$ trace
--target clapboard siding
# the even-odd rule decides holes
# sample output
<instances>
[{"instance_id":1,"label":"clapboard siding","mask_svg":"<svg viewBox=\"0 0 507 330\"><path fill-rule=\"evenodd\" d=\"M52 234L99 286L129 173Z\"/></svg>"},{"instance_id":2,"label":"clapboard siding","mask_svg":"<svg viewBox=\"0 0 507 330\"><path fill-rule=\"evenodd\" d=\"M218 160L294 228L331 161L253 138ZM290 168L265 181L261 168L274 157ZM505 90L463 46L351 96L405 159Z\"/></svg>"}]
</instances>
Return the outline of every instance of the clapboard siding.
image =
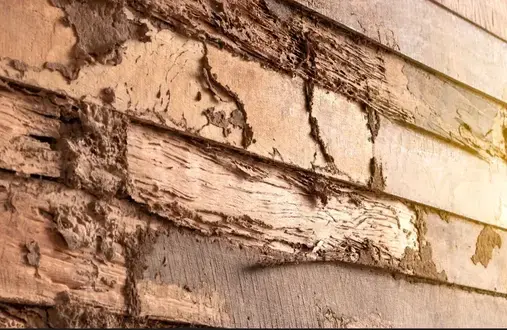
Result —
<instances>
[{"instance_id":1,"label":"clapboard siding","mask_svg":"<svg viewBox=\"0 0 507 330\"><path fill-rule=\"evenodd\" d=\"M356 32L364 35L374 41L427 67L486 94L505 104L507 100L507 61L505 54L507 50L507 43L455 15L433 2L416 0L407 1L357 0L337 1L329 0L291 0L319 13ZM500 79L491 80L494 75Z\"/></svg>"},{"instance_id":2,"label":"clapboard siding","mask_svg":"<svg viewBox=\"0 0 507 330\"><path fill-rule=\"evenodd\" d=\"M507 3L502 0L476 1L471 0L431 0L443 6L456 14L472 22L507 42Z\"/></svg>"},{"instance_id":3,"label":"clapboard siding","mask_svg":"<svg viewBox=\"0 0 507 330\"><path fill-rule=\"evenodd\" d=\"M313 263L255 268L269 256L251 247L239 248L227 239L218 237L201 237L192 232L164 225L138 211L126 202L113 200L108 203L105 223L115 223L127 233L132 233L136 227L147 228L149 222L152 229L158 233L146 260L143 278L138 280L137 286L141 307L139 315L150 319L215 326L239 327L272 326L284 327L407 326L499 326L506 321L502 312L505 299L445 286L413 282L380 273L333 263ZM73 219L83 221L87 214L92 222L81 222L81 225L94 224L101 213L89 213L88 205L99 202L92 196L48 181L25 179L2 173L0 177L0 201L11 208L0 208L1 233L4 238L2 246L2 262L5 266L0 271L0 301L45 308L57 305L62 293L66 293L77 312L82 313L91 307L100 308L95 316L107 317L103 310L122 315L125 310L123 291L126 269L122 246L118 245L111 262L96 252L91 246L70 250L66 242L54 228L53 217L57 211L73 208ZM38 269L28 263L26 245L35 241L39 247L40 257ZM472 269L469 278L491 280ZM434 236L448 237L436 230ZM0 315L2 321L9 319Z\"/></svg>"},{"instance_id":4,"label":"clapboard siding","mask_svg":"<svg viewBox=\"0 0 507 330\"><path fill-rule=\"evenodd\" d=\"M289 258L272 260L275 264L282 262L327 260L342 261L371 266L400 273L482 290L507 294L507 287L502 281L504 274L505 247L492 245L481 247L492 252L485 266L473 263L472 259L483 225L455 216L446 216L438 210L422 209L418 206L392 198L381 192L372 193L332 181L320 175L305 173L278 163L254 159L233 149L194 140L171 131L136 122L129 124L126 130L126 163L130 200L168 222L191 229L204 235L221 235L245 247L266 248L276 252L288 254ZM52 119L39 129L49 132L57 120L63 128L69 124L55 115L72 104L72 99L43 103L44 98L27 95L19 91L3 91L3 96L13 104L23 104L22 110L13 106L10 110L11 117L30 116L37 122L42 103L46 112L54 114ZM3 149L0 155L5 161L2 169L43 176L47 180L62 180L59 176L48 177L48 165L58 169L65 165L60 148L69 137L62 135L55 141L57 158L52 165L38 161L28 173L9 164L9 149ZM96 167L86 167L89 163L86 145L77 151L75 168L80 170L69 174L97 180L91 184L84 183L80 187L96 195L96 188L110 185L107 175L97 176ZM13 199L14 207L6 207L9 222L16 218L17 201L27 199L8 187L17 187L18 183L9 184L7 175L4 191L6 200ZM44 193L45 198L54 198L59 202L81 198L84 206L90 204L95 198L82 192L69 190L70 197ZM76 103L71 107L82 120L92 114L87 111L85 117L78 115L87 105ZM101 117L90 117L86 122L94 123L96 118L108 118L110 109L100 108ZM412 251L417 254L424 251L423 263L408 259ZM46 184L58 190L61 186L50 181L35 181L40 188ZM32 122L24 122L17 130L22 132L24 127L31 127ZM502 242L505 230L490 229L497 232ZM54 207L45 206L42 211L53 212ZM88 127L102 127L102 123L98 122ZM374 258L368 261L372 245ZM428 254L435 244L435 252Z\"/></svg>"},{"instance_id":5,"label":"clapboard siding","mask_svg":"<svg viewBox=\"0 0 507 330\"><path fill-rule=\"evenodd\" d=\"M213 5L205 1L203 9L191 1L180 0L176 2L154 1L147 15L155 15L191 33L209 34L211 40L219 40L224 47L278 69L295 73L305 79L312 75L316 84L358 103L366 105L387 118L412 125L488 157L492 155L505 158L505 140L502 134L505 110L501 105L424 70L395 55L368 44L336 27L316 23L311 19L283 6L293 23L286 25L265 7L260 0L236 0L228 4L239 10L233 12L243 24L249 24L254 39L235 33L234 28L217 27L209 15ZM29 65L22 73L12 67L11 60L2 61L3 75L51 89L64 91L77 98L84 97L100 101L100 90L111 87L117 96L112 105L121 110L133 111L149 116L152 120L191 131L198 131L208 122L201 112L210 107L218 107L217 99L207 92L202 72L203 44L165 30L150 32L151 42L126 41L121 63L115 66L94 65L82 68L77 79L69 83L57 72L41 71L41 65L29 66L36 62L28 55L19 55L16 59ZM319 48L314 49L318 63L316 76L305 64L306 56L302 51L301 26L316 26L310 31L319 41ZM57 17L45 22L46 26L43 30L56 40L52 53L70 54L73 43L56 37L64 29ZM224 137L221 129L206 127L201 132L204 136L226 141L240 146L241 133L233 129L231 136ZM23 40L23 35L1 34L5 44L17 45L16 40ZM230 104L220 104L220 110L230 113L235 106L230 97L220 97ZM191 14L191 23L176 16L180 7ZM286 79L280 88L287 88L290 83L296 88L300 83ZM26 15L23 20L41 20L39 15ZM288 92L294 99L291 104L303 96ZM50 5L42 1L38 4L43 8ZM197 94L201 93L200 102L196 102ZM214 73L224 77L215 67ZM264 90L251 95L268 93ZM220 53L219 58L228 56L224 53ZM258 23L269 24L268 28ZM5 20L13 20L9 15Z\"/></svg>"}]
</instances>

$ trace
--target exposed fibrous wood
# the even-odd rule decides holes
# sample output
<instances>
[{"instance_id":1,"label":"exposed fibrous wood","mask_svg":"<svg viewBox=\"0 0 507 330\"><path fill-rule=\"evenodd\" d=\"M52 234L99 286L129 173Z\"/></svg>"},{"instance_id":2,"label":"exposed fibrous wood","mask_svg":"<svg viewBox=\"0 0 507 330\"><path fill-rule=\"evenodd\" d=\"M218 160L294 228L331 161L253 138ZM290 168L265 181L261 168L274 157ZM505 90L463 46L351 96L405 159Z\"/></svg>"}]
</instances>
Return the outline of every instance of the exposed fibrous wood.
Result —
<instances>
[{"instance_id":1,"label":"exposed fibrous wood","mask_svg":"<svg viewBox=\"0 0 507 330\"><path fill-rule=\"evenodd\" d=\"M102 118L112 118L106 113L114 110L103 108L91 112L86 104L73 104L67 117L76 119L60 122L62 126L70 124L79 132L79 120L87 122L88 130L103 127L90 136L94 139L126 146L125 163L129 177L127 190L131 201L139 204L173 224L189 228L206 235L222 235L242 246L264 248L287 255L261 260L265 265L324 260L331 261L343 261L379 267L406 274L494 292L507 293L498 282L504 272L499 269L505 254L493 252L491 264L493 268L475 267L470 258L474 252L456 255L452 269L447 267L445 261L456 250L469 251L480 231L480 226L458 217L453 217L468 239L455 243L439 242L439 234L454 238L453 226L446 227L434 222L439 218L436 211L420 212L418 207L395 200L379 192L373 193L333 182L320 176L250 158L234 151L140 123L128 124L125 139L110 140L108 122L101 122ZM81 171L70 173L85 179L94 179L93 184L79 186L93 194L111 184L107 173L97 176L92 175L97 167L88 168L88 146L77 149L76 166ZM80 211L87 204L93 205L93 198L84 193L72 191L60 195L32 188L33 195L41 194ZM16 191L16 184L5 183L3 192L9 222L16 218L20 200L31 200ZM35 115L42 97L34 97L22 109L12 108L13 119L17 113ZM64 231L65 244L72 248L80 248L90 243L89 239L80 239L70 232ZM66 108L75 101L69 100L46 104L45 110L55 114L60 111L57 104ZM19 92L3 92L14 104L29 97ZM122 147L112 145L104 148L97 155L106 159L110 150L122 150ZM112 209L124 208L127 214L124 218L129 219L129 208L115 202ZM424 223L428 226L428 235L440 231L438 235L425 238ZM459 269L465 269L474 276L459 276ZM40 174L48 169L41 163L39 173L35 169L32 174ZM432 244L438 244L438 252L431 256ZM42 215L54 209L44 206ZM78 205L68 203L78 199L83 201ZM52 299L48 298L38 303L50 303ZM57 145L70 137L62 136ZM37 182L40 187L53 183ZM93 114L98 111L102 113L100 117ZM105 171L118 169L104 167ZM187 319L176 319L183 323ZM59 160L54 166L62 164ZM498 231L503 238L504 232Z\"/></svg>"},{"instance_id":2,"label":"exposed fibrous wood","mask_svg":"<svg viewBox=\"0 0 507 330\"><path fill-rule=\"evenodd\" d=\"M54 150L55 144L59 137L59 129L60 121L51 114L37 113L38 108L44 111L45 107L40 98L19 94L14 94L5 90L0 90L0 155L0 167L28 174L34 173L51 177L60 177L59 155L58 151Z\"/></svg>"},{"instance_id":3,"label":"exposed fibrous wood","mask_svg":"<svg viewBox=\"0 0 507 330\"><path fill-rule=\"evenodd\" d=\"M417 1L419 0L393 2L362 0L349 0L336 2L332 0L291 0L335 21L351 30L360 33L384 46L455 80L495 98L505 105L507 97L507 61L504 55L507 51L507 43L466 21L453 16L453 14L431 1ZM501 76L502 78L491 80L491 76Z\"/></svg>"},{"instance_id":4,"label":"exposed fibrous wood","mask_svg":"<svg viewBox=\"0 0 507 330\"><path fill-rule=\"evenodd\" d=\"M477 1L471 0L431 0L445 7L456 14L476 24L489 32L506 41L507 41L507 3L502 0Z\"/></svg>"},{"instance_id":5,"label":"exposed fibrous wood","mask_svg":"<svg viewBox=\"0 0 507 330\"><path fill-rule=\"evenodd\" d=\"M454 146L411 129L378 118L368 128L372 116L362 113L359 106L337 95L316 87L313 94L312 116L319 120L317 129L329 155L333 157L337 171L330 169L319 148L312 139L304 103L303 82L299 79L292 80L282 75L266 70L251 62L246 62L211 47L208 52L208 61L212 67L210 73L216 75L216 80L234 90L251 113L249 123L256 133L257 142L248 149L253 153L308 169L363 186L369 185L371 174L370 163L373 156L383 169L381 187L390 194L441 209L503 228L506 222L505 204L506 188L502 183L507 176L505 166L502 161L493 158L488 162ZM180 117L185 120L171 126L195 133L191 127L199 126L200 134L218 141L241 144L241 130L235 130L224 140L222 127L199 123L203 116L200 112L193 111L184 103L189 97L176 100L174 89L169 112L158 112L161 118ZM205 100L206 92L198 102L192 97L190 102L210 109L208 116L213 116L216 124L229 113L229 120L234 112L234 102L213 103ZM126 110L131 118L145 118L150 121L161 122L151 116L159 110L150 111L146 114ZM190 52L195 47L201 47L197 42L188 47L183 38L176 43L177 37L173 36L173 44L182 52L182 48ZM251 86L245 82L245 78L254 79L258 84ZM38 100L35 104L42 104L49 101ZM373 144L372 133L377 136ZM198 64L200 56L193 60ZM206 103L217 105L210 108ZM189 92L182 90L180 96ZM182 80L181 85L187 86Z\"/></svg>"},{"instance_id":6,"label":"exposed fibrous wood","mask_svg":"<svg viewBox=\"0 0 507 330\"><path fill-rule=\"evenodd\" d=\"M296 73L305 79L312 75L317 84L344 95L390 118L411 124L485 155L492 154L505 158L505 146L502 131L503 119L502 106L464 88L429 73L393 55L368 44L354 36L348 35L335 26L319 23L280 3L280 7L267 6L260 0L241 0L229 1L223 10L211 15L215 10L211 2L205 1L203 7L192 1L182 0L167 2L159 1L131 1L137 9L147 5L146 14L158 16L183 32L194 34L202 33L232 51L256 59L277 69ZM11 68L9 59L4 61L2 67L9 76L55 90L62 90L78 98L85 96L99 100L102 89L114 87L116 95L115 107L149 115L154 120L183 129L198 131L206 124L206 118L200 114L207 108L217 106L214 97L200 90L203 82L195 78L202 75L202 48L200 44L164 32L150 34L152 41L145 44L127 41L122 63L114 67L95 66L82 68L77 80L69 84L59 73L30 67L19 70ZM316 53L316 70L315 75L307 63L306 44ZM47 34L54 34L66 29L56 19L47 22ZM71 49L72 45L64 40L53 48L67 54ZM226 140L239 146L241 134L234 131ZM23 40L23 36L1 35L5 40ZM229 106L224 108L227 115L236 107L229 97ZM200 134L210 137L217 134L206 128ZM20 56L16 60L30 62L31 58ZM38 20L39 16L33 15L30 20ZM318 45L312 45L311 40L318 40ZM49 6L45 1L38 6ZM224 136L212 138L224 140ZM180 11L189 17L179 15ZM195 98L200 92L202 98ZM246 104L246 112L251 112Z\"/></svg>"},{"instance_id":7,"label":"exposed fibrous wood","mask_svg":"<svg viewBox=\"0 0 507 330\"><path fill-rule=\"evenodd\" d=\"M132 233L135 227L147 228L148 224L158 234L143 244L152 245L141 268L145 270L137 284L141 316L156 320L234 327L257 326L341 326L359 324L382 326L435 325L437 321L428 319L432 313L442 313L449 324L473 324L477 314L488 317L481 319L481 324L497 325L505 321L499 312L505 299L434 285L408 282L378 273L327 263L299 264L268 264L261 268L256 266L278 256L265 249L261 250L245 246L241 250L233 240L217 237L203 237L187 231L161 225L159 221L140 212L132 204L122 201L101 202L85 192L72 190L52 182L17 178L11 174L0 174L0 204L15 206L1 209L2 233L2 261L5 266L1 269L0 300L44 307L58 306L62 294L73 303L61 307L75 308L77 313L122 323L110 318L108 312L123 314L123 288L126 272L122 245L115 244L114 255L108 259L103 248L97 249L95 245L102 241L93 239L103 229L114 242L120 232ZM58 212L73 208L65 219L74 223L77 237L90 238L90 245L71 250L63 230L57 227ZM40 253L38 269L27 260L26 242L38 243ZM432 235L434 244L445 245L445 241L436 239L448 232L442 224ZM406 308L408 301L417 301L417 313L399 313L399 308ZM15 197L8 204L7 188ZM430 220L428 235L435 223ZM378 289L388 294L378 296ZM452 219L456 224L461 225L462 221ZM452 302L460 301L458 309ZM457 251L453 245L448 251Z\"/></svg>"},{"instance_id":8,"label":"exposed fibrous wood","mask_svg":"<svg viewBox=\"0 0 507 330\"><path fill-rule=\"evenodd\" d=\"M362 249L370 242L381 249L379 257L389 262L401 259L406 248L417 249L417 236L413 226L414 212L401 203L367 194L362 194L348 188L281 170L274 167L248 161L212 148L207 151L177 138L168 136L166 132L156 133L149 129L132 126L128 134L128 162L132 198L138 202L148 205L153 212L207 233L221 232L246 238L245 244L271 247L292 253L313 252L314 257L323 256L343 255L342 259L347 259L350 252L352 261L358 261ZM322 206L321 199L325 199L326 205Z\"/></svg>"}]
</instances>

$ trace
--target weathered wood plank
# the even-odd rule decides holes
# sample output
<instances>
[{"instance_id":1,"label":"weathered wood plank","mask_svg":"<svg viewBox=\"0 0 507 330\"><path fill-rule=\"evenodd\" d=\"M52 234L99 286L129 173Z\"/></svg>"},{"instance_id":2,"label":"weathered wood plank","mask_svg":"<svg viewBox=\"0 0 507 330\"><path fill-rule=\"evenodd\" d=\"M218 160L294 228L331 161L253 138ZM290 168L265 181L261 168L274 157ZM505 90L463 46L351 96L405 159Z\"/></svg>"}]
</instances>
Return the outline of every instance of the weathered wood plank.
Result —
<instances>
[{"instance_id":1,"label":"weathered wood plank","mask_svg":"<svg viewBox=\"0 0 507 330\"><path fill-rule=\"evenodd\" d=\"M388 48L453 79L491 96L504 103L507 101L507 43L468 22L457 17L452 13L432 2L415 0L410 1L354 0L341 1L337 2L332 0L291 0L321 14L354 31L362 34ZM501 78L492 80L493 75Z\"/></svg>"},{"instance_id":2,"label":"weathered wood plank","mask_svg":"<svg viewBox=\"0 0 507 330\"><path fill-rule=\"evenodd\" d=\"M114 313L119 315L126 314L129 307L125 291L127 270L124 238L134 234L140 228L144 230L149 227L156 231L160 223L139 211L135 205L116 200L102 201L82 191L68 189L60 184L49 181L16 178L13 174L0 173L0 234L2 238L0 257L3 266L0 271L0 301L11 303L48 307L60 304L63 295L80 304L80 308L87 306L100 309L104 312ZM162 304L163 297L144 292L142 298L155 304ZM179 301L185 303L183 296ZM198 322L197 316L193 321Z\"/></svg>"},{"instance_id":3,"label":"weathered wood plank","mask_svg":"<svg viewBox=\"0 0 507 330\"><path fill-rule=\"evenodd\" d=\"M295 174L289 169L285 170L255 162L212 148L208 151L163 132L156 133L151 129L132 125L128 132L128 162L131 196L135 201L148 205L153 212L206 233L222 232L243 237L251 244L258 246L267 246L286 252L301 253L313 250L313 256L332 254L347 254L345 250L356 249L356 253L370 242L381 249L380 258L396 264L402 257L406 248L417 249L417 235L414 227L415 213L405 205L390 199L359 192L325 181L320 181ZM351 260L357 261L358 255Z\"/></svg>"},{"instance_id":4,"label":"weathered wood plank","mask_svg":"<svg viewBox=\"0 0 507 330\"><path fill-rule=\"evenodd\" d=\"M147 15L156 15L188 32L208 34L211 40L219 40L229 50L251 57L275 68L295 73L303 78L313 77L315 83L369 107L387 117L413 125L487 156L494 155L505 158L505 140L503 133L505 109L500 105L444 79L431 74L394 55L367 44L335 27L320 23L287 7L281 7L291 20L276 16L281 14L266 8L261 0L235 0L229 2L222 16L229 17L237 16L235 20L248 28L248 34L238 33L235 27L222 26L212 18L212 2L205 1L202 8L191 1L179 0L166 3L160 0L153 2ZM114 66L93 65L82 68L77 79L69 83L58 73L35 67L21 68L22 73L12 67L7 59L1 63L6 76L54 90L62 90L77 98L83 97L100 102L103 88L112 88L116 96L112 103L120 111L128 110L185 130L199 132L204 136L240 146L241 130L233 128L231 134L224 138L221 129L201 128L208 122L202 112L211 107L217 107L229 114L236 106L232 99L221 94L222 102L208 92L202 70L203 47L201 43L187 39L165 30L150 32L151 41L144 44L133 40L126 42L121 63ZM281 99L292 98L285 102L285 112L302 108L300 92L291 91L302 83L280 78L280 87L273 94L280 93ZM212 71L222 77L227 77L227 66L232 63L225 52L218 53L210 49ZM319 47L313 45L316 59L316 72L309 66L306 54L302 49L305 43L301 26L307 26L310 39L319 41ZM2 34L1 38L14 45L24 36ZM54 24L58 29L66 29L56 20L47 23L46 33L52 34ZM253 138L265 136L261 127L255 127ZM72 50L73 43L67 43L65 47L61 46L61 52L67 54ZM190 22L178 16L180 6L184 8ZM252 78L258 78L265 84L268 74L260 75L256 73ZM262 148L272 153L277 143L271 147L264 141ZM268 92L264 89L250 94L260 96ZM29 58L18 57L17 60L31 62ZM301 161L308 167L307 155ZM39 16L33 15L32 20L40 20ZM275 133L286 127L276 127ZM226 68L220 64L227 59ZM39 6L50 6L45 1Z\"/></svg>"},{"instance_id":5,"label":"weathered wood plank","mask_svg":"<svg viewBox=\"0 0 507 330\"><path fill-rule=\"evenodd\" d=\"M239 248L236 242L225 237L202 237L193 232L169 227L167 232L158 225L159 231L154 241L144 241L149 245L154 244L146 256L146 267L137 285L141 307L140 316L167 321L197 323L214 326L251 327L342 326L424 326L499 325L506 321L502 311L505 298L464 291L458 288L407 281L384 274L332 263L311 263L297 264L269 263L270 258L277 257L267 250L248 247ZM77 223L82 226L102 224L93 212L79 213L97 201L86 193L68 189L53 182L18 178L10 174L0 174L0 203L4 205L0 213L1 229L4 239L1 249L2 265L0 287L0 301L11 301L40 306L54 306L59 293L65 292L83 307L88 305L122 313L123 307L122 287L124 283L125 269L121 245L110 261L91 246L71 250L66 239L58 232L51 212L73 207L74 216L89 214L90 222ZM107 205L106 220L130 232L138 225L145 229L148 219L125 202L111 201ZM443 255L441 248L447 241L439 239L449 233L442 219L434 219L444 225L428 230L433 244L442 244L434 250ZM28 263L38 259L27 257L30 252L26 247L31 242L38 242L40 256L38 269ZM453 244L462 242L461 237L456 237L446 249L459 255L462 248L455 248ZM497 263L498 254L494 252L490 266ZM150 226L157 229L157 222L152 216ZM464 222L453 219L450 223L458 225ZM87 235L92 231L75 231ZM487 269L478 264L478 269ZM73 221L72 216L64 219Z\"/></svg>"},{"instance_id":6,"label":"weathered wood plank","mask_svg":"<svg viewBox=\"0 0 507 330\"><path fill-rule=\"evenodd\" d=\"M392 194L464 216L485 223L505 228L507 224L507 167L503 161L487 161L477 158L463 150L451 147L445 142L429 138L424 134L383 120L376 140L374 152L376 158L382 165L382 172L385 178L385 191Z\"/></svg>"},{"instance_id":7,"label":"weathered wood plank","mask_svg":"<svg viewBox=\"0 0 507 330\"><path fill-rule=\"evenodd\" d=\"M418 159L418 152L433 154L438 168L451 161L459 167L452 176L450 190L458 189L465 177L467 167L483 168L477 172L483 177L490 171L501 180L504 174L502 168L496 169L453 147L411 131L406 134L419 136L427 141L416 149L402 153L404 157L399 160L393 157L388 140L374 152L373 140L377 131L375 116L363 116L360 104L347 100L342 96L316 87L313 94L312 116L317 122L311 122L304 91L306 83L300 78L291 79L287 76L263 69L258 64L244 61L226 52L208 46L206 53L202 43L182 37L170 31L164 30L151 33L152 41L145 44L129 41L121 64L114 66L95 65L82 68L78 80L67 83L58 73L32 71L16 72L13 78L34 82L54 90L61 89L76 97L84 97L101 103L102 89L115 86L113 107L135 118L139 118L239 147L243 142L244 127L247 123L254 133L248 150L258 155L291 164L364 186L370 182L369 163L373 156L381 159L388 172L399 169L399 164L404 163L410 173L419 172L422 163L405 161L411 158ZM387 77L392 77L391 83L408 98L402 103L411 106L425 127L460 140L476 151L496 153L489 143L482 144L473 132L479 130L481 135L503 147L504 114L501 108L480 97L407 64L393 55L385 53L391 60L384 60ZM503 189L488 191L490 209L470 202L470 198L477 201L485 198L476 195L489 189L487 181L477 180L472 187L472 197L461 195L441 197L433 193L439 173L430 172L431 180L423 181L414 176L408 181L397 175L388 175L386 191L397 196L436 207L490 224L504 226L506 222L503 212ZM372 49L356 44L346 35L337 35L336 30L328 30L324 25L318 28L320 32L359 51L374 63L380 63ZM381 130L383 136L397 135L402 128L382 120L388 126ZM210 90L203 73L204 61L217 86ZM441 156L432 152L433 144L440 146L444 151ZM249 117L238 115L238 99ZM171 63L167 72L158 68L165 63ZM427 104L440 104L439 109L425 108ZM408 186L422 186L419 194ZM455 154L460 155L460 162L452 161ZM476 113L485 114L478 121ZM268 14L266 21L275 24ZM406 148L401 141L400 148ZM450 108L455 111L446 112Z\"/></svg>"},{"instance_id":8,"label":"weathered wood plank","mask_svg":"<svg viewBox=\"0 0 507 330\"><path fill-rule=\"evenodd\" d=\"M500 38L507 41L507 14L507 3L502 0L476 1L471 0L431 0L445 7L460 16L474 23Z\"/></svg>"}]
</instances>

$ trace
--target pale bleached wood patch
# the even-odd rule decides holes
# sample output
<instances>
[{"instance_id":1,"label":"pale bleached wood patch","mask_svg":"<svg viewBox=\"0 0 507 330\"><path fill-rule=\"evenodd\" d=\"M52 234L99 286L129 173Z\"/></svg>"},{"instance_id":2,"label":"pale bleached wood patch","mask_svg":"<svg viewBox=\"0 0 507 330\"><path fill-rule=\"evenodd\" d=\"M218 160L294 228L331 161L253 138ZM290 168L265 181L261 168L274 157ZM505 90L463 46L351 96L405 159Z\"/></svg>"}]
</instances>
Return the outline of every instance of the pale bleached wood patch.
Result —
<instances>
[{"instance_id":1,"label":"pale bleached wood patch","mask_svg":"<svg viewBox=\"0 0 507 330\"><path fill-rule=\"evenodd\" d=\"M464 0L431 0L442 5L459 16L469 20L507 42L507 3L503 0L490 0L486 1Z\"/></svg>"}]
</instances>

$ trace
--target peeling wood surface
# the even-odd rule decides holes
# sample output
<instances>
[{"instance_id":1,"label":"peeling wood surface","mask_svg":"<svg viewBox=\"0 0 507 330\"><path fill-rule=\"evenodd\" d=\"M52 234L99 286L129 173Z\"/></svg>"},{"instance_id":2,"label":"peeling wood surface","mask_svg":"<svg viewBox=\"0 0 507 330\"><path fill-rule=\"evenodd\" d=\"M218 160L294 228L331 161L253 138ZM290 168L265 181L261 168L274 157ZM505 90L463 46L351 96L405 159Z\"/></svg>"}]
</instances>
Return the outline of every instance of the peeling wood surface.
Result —
<instances>
[{"instance_id":1,"label":"peeling wood surface","mask_svg":"<svg viewBox=\"0 0 507 330\"><path fill-rule=\"evenodd\" d=\"M497 99L505 104L507 97L507 44L504 40L499 39L467 21L460 18L431 1L410 0L412 1L350 0L337 2L332 0L291 0L319 13L354 31L362 34L388 48L451 78ZM494 75L502 78L491 80ZM476 6L483 6L482 2Z\"/></svg>"},{"instance_id":2,"label":"peeling wood surface","mask_svg":"<svg viewBox=\"0 0 507 330\"><path fill-rule=\"evenodd\" d=\"M221 232L245 238L245 245L267 246L287 252L298 253L312 250L320 255L347 254L346 249L356 246L356 253L369 242L381 248L381 258L389 261L401 258L406 248L417 249L417 236L413 223L415 213L402 203L387 199L383 199L328 183L320 187L318 181L285 171L272 166L264 166L212 148L208 151L191 145L164 132L156 133L149 129L132 126L128 134L128 163L132 198L138 202L148 205L153 212L206 233Z\"/></svg>"},{"instance_id":3,"label":"peeling wood surface","mask_svg":"<svg viewBox=\"0 0 507 330\"><path fill-rule=\"evenodd\" d=\"M228 3L235 11L226 11L218 21L209 16L213 6L206 1L202 8L192 1L180 0L165 3L161 0L150 2L151 6L147 14L157 16L191 34L202 33L209 36L207 40L219 40L224 47L278 69L295 73L305 79L312 76L317 84L370 107L381 114L395 120L411 124L487 156L494 155L505 158L505 143L502 133L504 109L499 104L423 70L390 53L384 51L342 31L338 28L319 23L286 7L280 7L291 18L289 26L267 9L260 0L236 0ZM115 107L123 111L130 110L150 117L155 121L184 127L186 121L188 130L197 131L208 122L201 114L206 108L217 106L216 99L207 93L203 84L201 64L203 53L202 43L182 38L166 30L148 33L152 40L144 43L132 40L125 43L121 64L114 66L94 65L82 68L77 79L69 83L58 72L29 68L21 72L12 67L7 59L3 61L4 75L47 88L64 91L77 98L85 97L101 101L100 91L105 88L114 88L116 96ZM305 38L319 40L319 47L313 46L316 57L316 74L306 64ZM219 20L229 20L231 15L237 15L238 27L223 25ZM2 34L2 38L14 45L16 40L23 40L23 36ZM223 140L221 128L214 133L204 130L203 135ZM217 62L210 65L217 66L216 75L227 76L227 71ZM233 130L228 142L238 145L239 134ZM180 7L192 14L189 21L179 15ZM226 113L230 113L235 105L229 98L229 105L222 104ZM74 44L68 43L62 53L68 54ZM248 35L236 30L246 26L250 29ZM36 14L25 19L41 20ZM131 4L142 8L143 1ZM198 93L201 93L202 101L196 102ZM24 62L25 58L21 56L15 59ZM220 60L228 57L221 52ZM47 33L51 35L52 28L46 28ZM44 2L40 6L50 6Z\"/></svg>"},{"instance_id":4,"label":"peeling wood surface","mask_svg":"<svg viewBox=\"0 0 507 330\"><path fill-rule=\"evenodd\" d=\"M153 252L148 255L142 280L138 284L141 304L141 314L150 318L168 321L197 323L218 326L278 326L282 327L367 325L376 326L498 325L505 321L501 312L505 299L451 288L396 279L389 275L328 263L303 264L253 268L266 258L260 251L250 247L241 248L224 238L200 237L194 233L170 227L169 231L162 230L154 242ZM111 261L104 259L90 247L71 250L55 229L52 219L43 211L67 205L81 211L94 197L47 181L19 179L10 174L2 174L0 180L0 200L5 204L7 186L16 197L10 202L16 209L3 210L0 219L9 224L3 226L5 240L2 246L2 261L8 266L1 270L0 299L43 306L54 306L56 295L66 291L74 300L116 311L123 308L122 288L125 271L121 248ZM137 224L146 227L147 219L123 202L108 203L107 221L115 221L118 227L131 231ZM41 254L37 277L35 268L26 262L24 244L31 239L38 242ZM108 284L113 279L118 280L111 288Z\"/></svg>"},{"instance_id":5,"label":"peeling wood surface","mask_svg":"<svg viewBox=\"0 0 507 330\"><path fill-rule=\"evenodd\" d=\"M60 167L59 163L60 155L58 151L54 150L54 142L58 141L60 122L57 117L52 119L52 114L44 114L45 107L40 98L25 95L12 93L5 90L0 90L0 155L0 168L18 171L28 174L34 173L51 177L60 177Z\"/></svg>"},{"instance_id":6,"label":"peeling wood surface","mask_svg":"<svg viewBox=\"0 0 507 330\"><path fill-rule=\"evenodd\" d=\"M471 0L431 0L445 7L456 14L474 23L507 42L507 24L505 23L507 20L507 3L502 0L477 1Z\"/></svg>"},{"instance_id":7,"label":"peeling wood surface","mask_svg":"<svg viewBox=\"0 0 507 330\"><path fill-rule=\"evenodd\" d=\"M54 217L61 208L75 208L77 217L80 211L84 212L92 199L85 193L66 189L60 185L45 181L14 179L12 175L2 173L0 184L0 198L3 206L0 217L2 224L1 228L2 242L1 256L3 265L0 276L1 287L0 294L4 302L18 303L48 306L54 305L58 293L67 291L83 302L118 311L123 310L123 296L121 292L121 285L125 278L125 268L120 264L106 262L102 263L93 259L94 249L70 251L64 239L55 229ZM34 240L40 248L40 267L29 265L26 259L27 251L25 245ZM80 228L83 236L95 234L90 231L99 224L91 220L69 218L68 221L76 221L75 226ZM118 284L113 291L101 281L101 276Z\"/></svg>"},{"instance_id":8,"label":"peeling wood surface","mask_svg":"<svg viewBox=\"0 0 507 330\"><path fill-rule=\"evenodd\" d=\"M456 243L452 239L436 242L432 235L428 240L420 227L426 223L429 234L441 231L436 237L444 235L454 238L454 227L442 228L441 224L430 222L438 216L436 211L427 211L427 218L421 218L417 206L397 201L381 192L376 193L359 190L347 185L334 183L323 177L268 163L239 153L145 124L131 123L126 131L126 141L120 139L113 143L126 143L125 165L128 170L128 192L131 201L176 225L192 229L204 235L221 235L244 247L263 248L290 256L263 261L271 264L318 261L343 261L388 269L405 274L493 292L507 293L507 288L495 278L502 278L502 269L495 265L503 259L493 255L490 269L472 268L472 255L460 255L454 259L452 267L447 267L446 260L456 249L466 251L475 244L478 225L461 218L453 217L468 238ZM65 190L59 193L42 193L49 201L41 202L44 206L40 212L33 207L28 208L36 219L45 219L44 214L54 215L55 203L81 210L87 205L93 205L94 197L80 192ZM96 195L110 183L108 174L94 175L97 167L87 168L89 155L85 144L78 151L75 176L93 181L80 187ZM31 198L10 189L16 185L4 183L5 217L10 224L16 218L20 200L29 200L39 194L46 181L37 181L37 188L31 188ZM138 222L136 213L122 203L113 202L113 212L132 228ZM86 115L78 117L89 122L90 127L102 125L84 103L74 107L72 111L85 111ZM33 115L42 97L30 96L32 101L21 108L13 108L13 114L26 112ZM72 248L79 248L89 243L68 232L63 241ZM17 91L4 92L13 103L20 102L28 96ZM410 259L410 255L419 253L421 244L431 243L420 261ZM59 108L49 101L44 108L46 112L57 113ZM30 174L41 175L48 169L41 163ZM479 270L480 277L454 275L465 269L473 274ZM183 299L195 299L185 293L167 289ZM431 256L432 244L438 245L438 254ZM110 117L107 113L110 109L100 108L104 118ZM45 253L41 239L37 238L41 254ZM150 297L145 304L155 304L157 297ZM61 137L55 144L59 147L68 137ZM111 145L102 151L107 153L118 148ZM23 244L31 244L32 238L25 237ZM110 141L104 129L102 141ZM54 228L51 220L44 228ZM53 166L66 164L59 159ZM201 313L189 307L188 313ZM64 188L54 183L46 182L51 186ZM48 298L40 303L50 303L52 299ZM174 318L179 322L186 322L184 318Z\"/></svg>"}]
</instances>

